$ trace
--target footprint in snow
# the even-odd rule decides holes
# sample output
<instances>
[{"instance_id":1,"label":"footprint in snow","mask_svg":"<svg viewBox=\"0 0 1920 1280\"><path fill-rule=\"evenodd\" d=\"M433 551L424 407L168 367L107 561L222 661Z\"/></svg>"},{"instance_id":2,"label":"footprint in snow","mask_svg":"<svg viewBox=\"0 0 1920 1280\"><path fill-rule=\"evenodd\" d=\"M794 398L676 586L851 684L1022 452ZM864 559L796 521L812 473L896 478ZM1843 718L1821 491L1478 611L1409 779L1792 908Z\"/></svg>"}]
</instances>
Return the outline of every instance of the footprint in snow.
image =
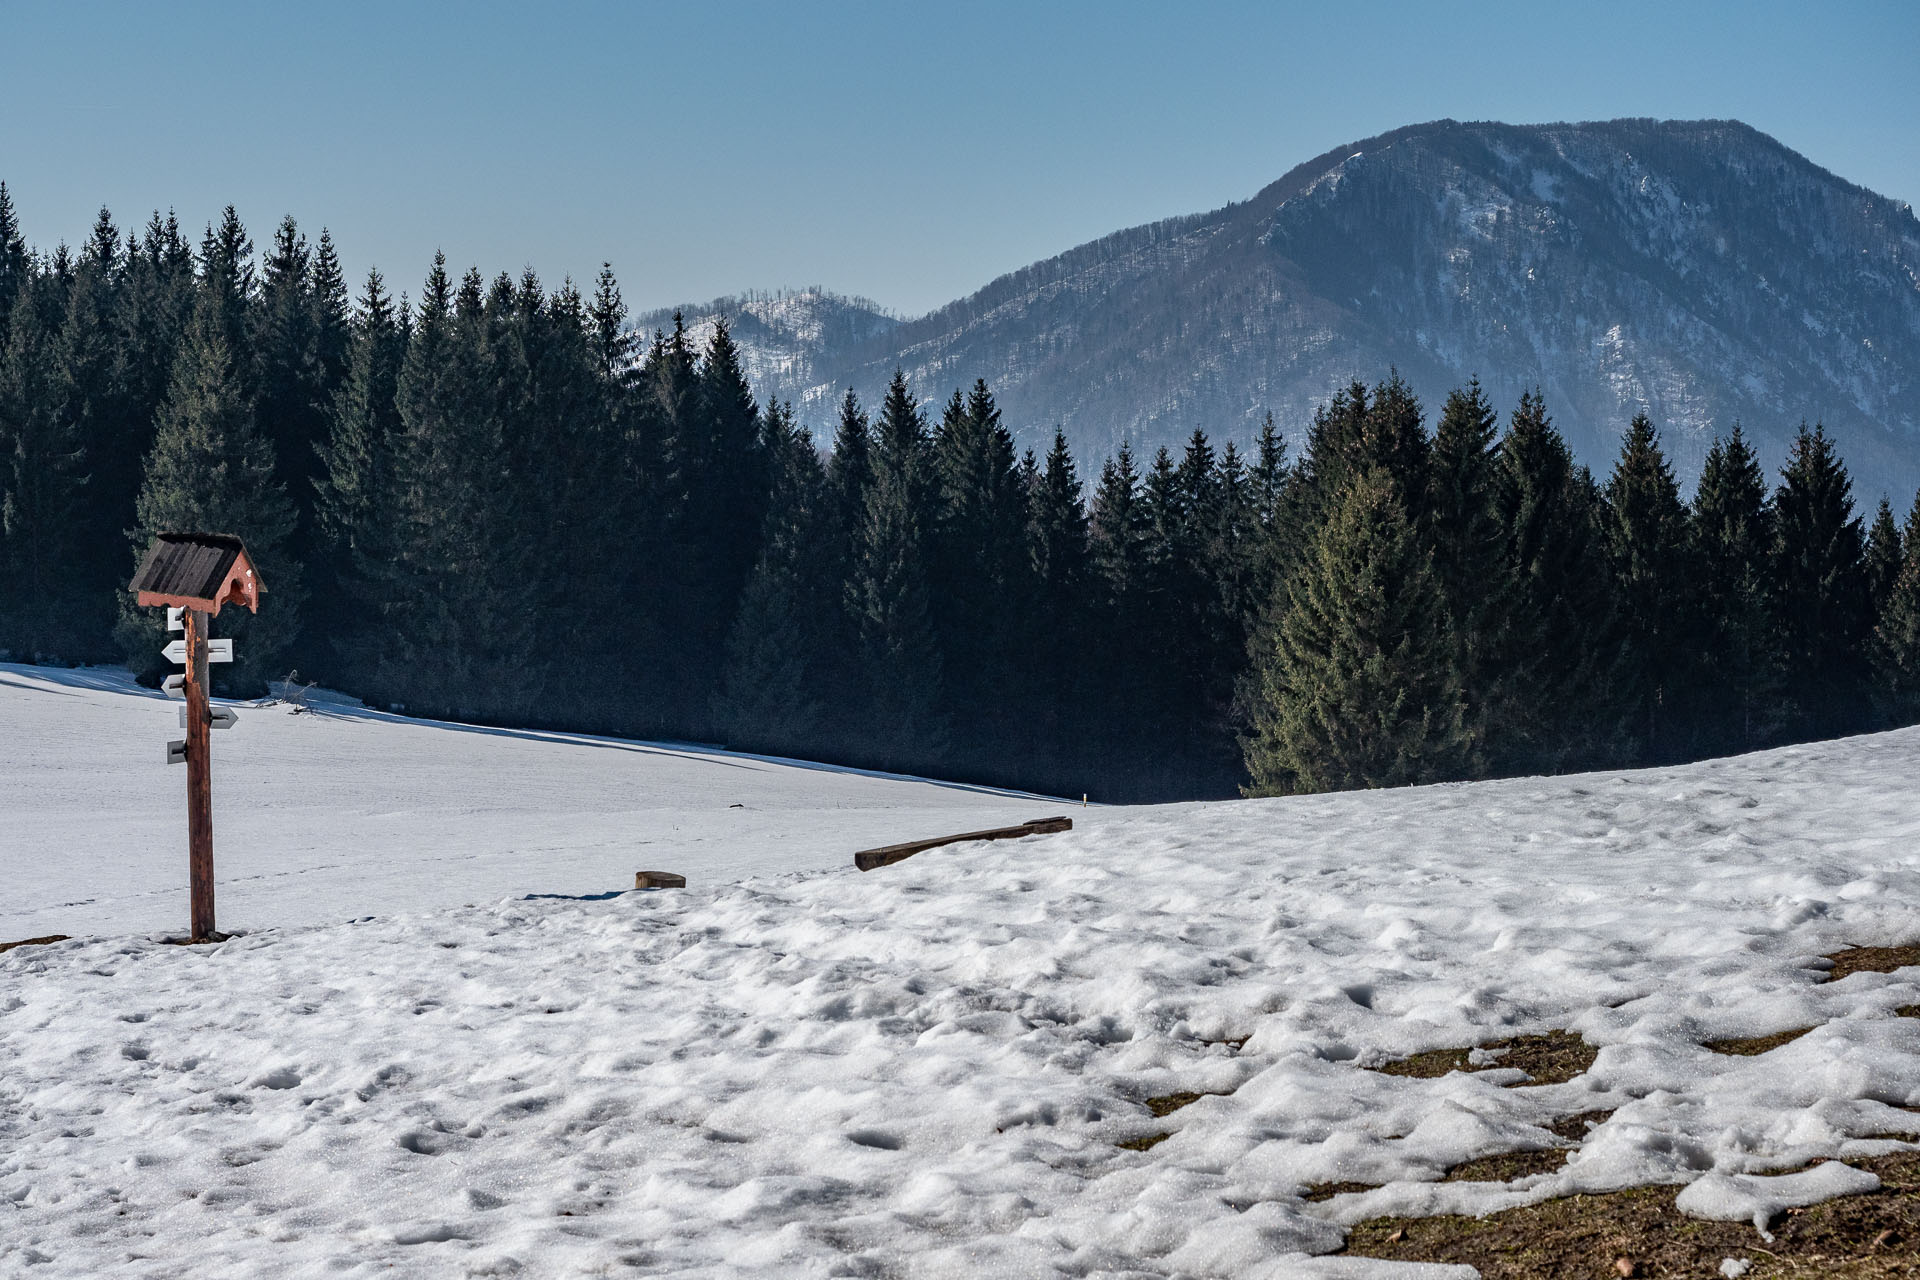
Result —
<instances>
[{"instance_id":1,"label":"footprint in snow","mask_svg":"<svg viewBox=\"0 0 1920 1280\"><path fill-rule=\"evenodd\" d=\"M899 1136L875 1129L862 1129L849 1132L846 1136L854 1144L873 1149L891 1151L899 1151L905 1143Z\"/></svg>"}]
</instances>

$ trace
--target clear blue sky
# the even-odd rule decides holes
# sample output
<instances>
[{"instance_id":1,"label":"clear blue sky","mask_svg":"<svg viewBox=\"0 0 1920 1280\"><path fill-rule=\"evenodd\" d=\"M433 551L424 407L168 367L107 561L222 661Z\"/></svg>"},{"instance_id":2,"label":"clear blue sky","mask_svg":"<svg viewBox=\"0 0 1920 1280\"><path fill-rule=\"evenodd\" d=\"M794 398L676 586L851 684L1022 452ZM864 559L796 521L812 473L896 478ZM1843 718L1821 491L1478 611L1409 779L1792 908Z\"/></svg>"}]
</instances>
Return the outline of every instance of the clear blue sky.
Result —
<instances>
[{"instance_id":1,"label":"clear blue sky","mask_svg":"<svg viewBox=\"0 0 1920 1280\"><path fill-rule=\"evenodd\" d=\"M103 202L125 226L169 206L196 232L232 201L260 243L289 211L310 234L329 226L354 277L377 263L395 287L415 291L436 246L457 265L586 278L609 258L636 308L746 289L820 284L917 314L1005 272L1118 228L1240 200L1314 153L1403 124L1441 117L1529 122L1633 116L1741 118L1846 178L1903 200L1920 200L1920 2L1830 3L1219 4L763 3L237 6L8 2L0 6L0 166L35 245L80 241Z\"/></svg>"}]
</instances>

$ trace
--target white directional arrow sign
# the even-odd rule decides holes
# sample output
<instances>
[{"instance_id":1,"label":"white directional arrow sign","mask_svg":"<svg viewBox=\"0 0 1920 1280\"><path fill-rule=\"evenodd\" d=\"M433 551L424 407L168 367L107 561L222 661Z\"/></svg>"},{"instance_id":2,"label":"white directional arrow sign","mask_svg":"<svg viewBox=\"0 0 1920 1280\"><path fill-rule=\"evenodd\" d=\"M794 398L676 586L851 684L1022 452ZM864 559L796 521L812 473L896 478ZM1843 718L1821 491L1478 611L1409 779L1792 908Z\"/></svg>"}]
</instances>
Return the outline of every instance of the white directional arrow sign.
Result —
<instances>
[{"instance_id":1,"label":"white directional arrow sign","mask_svg":"<svg viewBox=\"0 0 1920 1280\"><path fill-rule=\"evenodd\" d=\"M167 745L167 764L184 764L187 760L186 742L182 740L171 740Z\"/></svg>"},{"instance_id":2,"label":"white directional arrow sign","mask_svg":"<svg viewBox=\"0 0 1920 1280\"><path fill-rule=\"evenodd\" d=\"M178 632L183 630L182 607L167 607L167 630L171 632Z\"/></svg>"},{"instance_id":3,"label":"white directional arrow sign","mask_svg":"<svg viewBox=\"0 0 1920 1280\"><path fill-rule=\"evenodd\" d=\"M184 674L177 673L168 676L162 681L161 689L165 696L172 699L185 699L184 684L185 679Z\"/></svg>"},{"instance_id":4,"label":"white directional arrow sign","mask_svg":"<svg viewBox=\"0 0 1920 1280\"><path fill-rule=\"evenodd\" d=\"M224 639L210 639L206 642L208 663L229 663L233 661L233 642L231 638ZM174 663L184 664L186 660L186 646L184 638L170 642L161 649L163 656Z\"/></svg>"},{"instance_id":5,"label":"white directional arrow sign","mask_svg":"<svg viewBox=\"0 0 1920 1280\"><path fill-rule=\"evenodd\" d=\"M237 710L231 707L209 706L209 728L214 729L225 729L233 727L237 722ZM187 711L184 707L179 710L179 724L184 728L187 724Z\"/></svg>"}]
</instances>

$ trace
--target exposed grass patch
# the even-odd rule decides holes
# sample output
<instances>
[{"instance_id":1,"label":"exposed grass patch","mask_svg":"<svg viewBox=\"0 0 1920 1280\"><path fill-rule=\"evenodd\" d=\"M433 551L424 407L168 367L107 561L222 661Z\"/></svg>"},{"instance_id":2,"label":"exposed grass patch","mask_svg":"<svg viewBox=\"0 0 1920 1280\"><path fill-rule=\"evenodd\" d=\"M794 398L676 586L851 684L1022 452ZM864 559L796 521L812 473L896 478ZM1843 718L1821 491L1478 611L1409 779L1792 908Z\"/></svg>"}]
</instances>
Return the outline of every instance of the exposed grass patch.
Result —
<instances>
[{"instance_id":1,"label":"exposed grass patch","mask_svg":"<svg viewBox=\"0 0 1920 1280\"><path fill-rule=\"evenodd\" d=\"M1484 1217L1380 1218L1358 1223L1348 1235L1348 1254L1398 1260L1471 1264L1487 1280L1538 1280L1542 1277L1716 1276L1723 1258L1750 1259L1749 1280L1818 1276L1841 1280L1873 1280L1920 1276L1920 1152L1903 1152L1849 1163L1876 1173L1884 1184L1879 1192L1837 1199L1782 1215L1771 1224L1775 1242L1763 1242L1750 1224L1705 1222L1685 1217L1673 1209L1676 1187L1652 1187L1595 1196L1574 1196Z\"/></svg>"},{"instance_id":2,"label":"exposed grass patch","mask_svg":"<svg viewBox=\"0 0 1920 1280\"><path fill-rule=\"evenodd\" d=\"M1800 1038L1815 1028L1810 1027L1779 1032L1760 1037L1717 1040L1705 1042L1705 1047L1716 1053L1739 1056L1755 1056Z\"/></svg>"},{"instance_id":3,"label":"exposed grass patch","mask_svg":"<svg viewBox=\"0 0 1920 1280\"><path fill-rule=\"evenodd\" d=\"M1872 972L1889 973L1903 967L1920 966L1920 943L1891 947L1853 947L1825 956L1834 965L1827 977L1826 981L1838 981L1856 972Z\"/></svg>"},{"instance_id":4,"label":"exposed grass patch","mask_svg":"<svg viewBox=\"0 0 1920 1280\"><path fill-rule=\"evenodd\" d=\"M1143 1103L1154 1117L1161 1118L1187 1106L1206 1096L1226 1096L1222 1094L1214 1094L1184 1091L1178 1091L1170 1094L1146 1099Z\"/></svg>"},{"instance_id":5,"label":"exposed grass patch","mask_svg":"<svg viewBox=\"0 0 1920 1280\"><path fill-rule=\"evenodd\" d=\"M1163 1132L1137 1138L1124 1140L1115 1144L1118 1148L1134 1151L1147 1151L1165 1141L1173 1135Z\"/></svg>"},{"instance_id":6,"label":"exposed grass patch","mask_svg":"<svg viewBox=\"0 0 1920 1280\"><path fill-rule=\"evenodd\" d=\"M0 954L21 947L52 944L70 939L68 935L50 935L12 942L0 943Z\"/></svg>"},{"instance_id":7,"label":"exposed grass patch","mask_svg":"<svg viewBox=\"0 0 1920 1280\"><path fill-rule=\"evenodd\" d=\"M1893 1012L1898 1016L1911 1017L1920 1018L1920 1004L1896 1007Z\"/></svg>"},{"instance_id":8,"label":"exposed grass patch","mask_svg":"<svg viewBox=\"0 0 1920 1280\"><path fill-rule=\"evenodd\" d=\"M1466 1162L1449 1169L1442 1181L1509 1182L1520 1178L1556 1171L1564 1166L1567 1159L1593 1127L1612 1114L1611 1110L1583 1112L1557 1120L1544 1127L1575 1146L1498 1153Z\"/></svg>"},{"instance_id":9,"label":"exposed grass patch","mask_svg":"<svg viewBox=\"0 0 1920 1280\"><path fill-rule=\"evenodd\" d=\"M1613 1109L1585 1111L1555 1120L1543 1127L1557 1136L1575 1143L1582 1142L1592 1130L1614 1114Z\"/></svg>"},{"instance_id":10,"label":"exposed grass patch","mask_svg":"<svg viewBox=\"0 0 1920 1280\"><path fill-rule=\"evenodd\" d=\"M1375 1189L1377 1184L1372 1184L1348 1181L1342 1181L1310 1185L1300 1192L1302 1199L1311 1202L1324 1202L1338 1195L1368 1191Z\"/></svg>"},{"instance_id":11,"label":"exposed grass patch","mask_svg":"<svg viewBox=\"0 0 1920 1280\"><path fill-rule=\"evenodd\" d=\"M1377 1069L1386 1074L1415 1078L1437 1078L1454 1071L1464 1072L1495 1067L1512 1067L1525 1071L1530 1078L1524 1085L1563 1084L1588 1070L1597 1055L1597 1050L1576 1033L1558 1030L1539 1035L1515 1037L1478 1047L1498 1058L1477 1068L1470 1060L1473 1048L1433 1050L1383 1065Z\"/></svg>"},{"instance_id":12,"label":"exposed grass patch","mask_svg":"<svg viewBox=\"0 0 1920 1280\"><path fill-rule=\"evenodd\" d=\"M1505 1182L1538 1174L1556 1171L1564 1166L1572 1148L1547 1148L1536 1150L1505 1152L1475 1159L1453 1167L1443 1177L1443 1181Z\"/></svg>"},{"instance_id":13,"label":"exposed grass patch","mask_svg":"<svg viewBox=\"0 0 1920 1280\"><path fill-rule=\"evenodd\" d=\"M1499 1153L1455 1166L1444 1175L1443 1181L1492 1181L1505 1182L1539 1173L1554 1171L1562 1166L1574 1147L1557 1147L1538 1150ZM1592 1129L1612 1114L1612 1110L1594 1110L1556 1119L1543 1127L1556 1136L1576 1145L1585 1139ZM1344 1181L1310 1185L1301 1192L1302 1198L1310 1202L1325 1201L1338 1195L1375 1189L1376 1184Z\"/></svg>"},{"instance_id":14,"label":"exposed grass patch","mask_svg":"<svg viewBox=\"0 0 1920 1280\"><path fill-rule=\"evenodd\" d=\"M1207 1096L1226 1096L1225 1094L1184 1091L1177 1091L1172 1093L1144 1099L1143 1104L1154 1118L1162 1118ZM1146 1151L1171 1137L1171 1133L1162 1132L1115 1143L1121 1150Z\"/></svg>"}]
</instances>

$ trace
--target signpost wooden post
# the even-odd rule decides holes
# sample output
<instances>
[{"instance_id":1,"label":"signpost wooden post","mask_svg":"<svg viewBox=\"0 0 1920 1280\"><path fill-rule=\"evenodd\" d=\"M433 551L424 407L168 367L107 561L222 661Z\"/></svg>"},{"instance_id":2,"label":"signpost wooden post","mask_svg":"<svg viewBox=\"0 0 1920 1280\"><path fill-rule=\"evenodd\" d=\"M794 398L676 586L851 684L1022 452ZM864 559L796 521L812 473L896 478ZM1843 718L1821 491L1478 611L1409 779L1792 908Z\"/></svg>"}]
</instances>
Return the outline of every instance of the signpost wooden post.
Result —
<instances>
[{"instance_id":1,"label":"signpost wooden post","mask_svg":"<svg viewBox=\"0 0 1920 1280\"><path fill-rule=\"evenodd\" d=\"M156 537L131 585L140 606L168 606L170 627L177 617L183 637L163 649L165 656L184 665L182 676L167 680L167 694L184 698L185 741L169 743L168 762L183 760L187 767L189 877L191 937L194 942L216 940L214 892L210 732L214 719L210 705L209 663L232 660L231 640L214 642L209 634L211 620L227 602L238 603L257 613L262 585L241 539L227 534L162 533ZM236 716L223 708L222 726L230 725Z\"/></svg>"},{"instance_id":2,"label":"signpost wooden post","mask_svg":"<svg viewBox=\"0 0 1920 1280\"><path fill-rule=\"evenodd\" d=\"M187 646L185 687L187 719L188 830L191 935L195 940L211 938L215 932L209 716L209 669L206 642L211 613L189 608L184 615Z\"/></svg>"}]
</instances>

